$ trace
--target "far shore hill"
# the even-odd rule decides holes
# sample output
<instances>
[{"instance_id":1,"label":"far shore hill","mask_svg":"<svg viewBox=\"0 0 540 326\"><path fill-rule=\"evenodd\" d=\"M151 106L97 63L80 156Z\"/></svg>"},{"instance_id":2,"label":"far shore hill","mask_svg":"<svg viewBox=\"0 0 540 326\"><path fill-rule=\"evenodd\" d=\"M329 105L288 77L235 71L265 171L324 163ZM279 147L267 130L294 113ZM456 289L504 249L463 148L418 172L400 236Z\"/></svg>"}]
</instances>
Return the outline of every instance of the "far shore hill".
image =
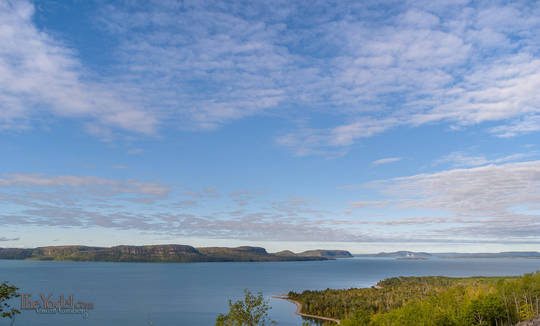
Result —
<instances>
[{"instance_id":1,"label":"far shore hill","mask_svg":"<svg viewBox=\"0 0 540 326\"><path fill-rule=\"evenodd\" d=\"M503 259L501 258L510 259L540 259L540 253L536 251L513 251L494 253L458 253L454 252L444 253L431 253L423 252L401 251L394 252L383 252L375 254L356 254L353 256L360 257L385 258L391 258L407 260L425 260L433 258L442 258L440 259L449 258L447 259L463 258L480 259L480 258Z\"/></svg>"},{"instance_id":2,"label":"far shore hill","mask_svg":"<svg viewBox=\"0 0 540 326\"><path fill-rule=\"evenodd\" d=\"M349 258L353 257L350 252L342 250L311 250L297 253L287 250L275 253L268 253L265 248L245 246L233 248L221 247L205 247L197 248L187 245L169 244L171 245L155 245L135 246L125 245L110 247L95 247L71 245L67 246L53 246L33 248L0 248L0 259L21 260L79 261L133 262L257 262L298 261L309 261L332 260L338 258Z\"/></svg>"}]
</instances>

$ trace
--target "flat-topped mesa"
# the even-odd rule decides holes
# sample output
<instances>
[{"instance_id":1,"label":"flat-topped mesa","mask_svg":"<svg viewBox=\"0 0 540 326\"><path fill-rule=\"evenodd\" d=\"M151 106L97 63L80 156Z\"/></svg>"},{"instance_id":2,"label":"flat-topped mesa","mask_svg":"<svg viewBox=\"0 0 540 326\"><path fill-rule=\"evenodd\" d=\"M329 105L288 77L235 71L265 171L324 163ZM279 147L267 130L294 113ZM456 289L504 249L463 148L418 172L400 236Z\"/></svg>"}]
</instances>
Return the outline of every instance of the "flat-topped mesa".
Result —
<instances>
[{"instance_id":1,"label":"flat-topped mesa","mask_svg":"<svg viewBox=\"0 0 540 326\"><path fill-rule=\"evenodd\" d=\"M239 246L241 247L231 248L236 251L249 253L259 255L268 255L268 253L265 248L259 247L243 246Z\"/></svg>"},{"instance_id":2,"label":"flat-topped mesa","mask_svg":"<svg viewBox=\"0 0 540 326\"><path fill-rule=\"evenodd\" d=\"M322 260L332 259L338 256L329 254L330 250L320 254L313 254L309 255L295 254L289 251L278 254L268 253L265 248L244 246L235 248L217 247L196 248L186 245L169 244L167 245L155 245L137 246L125 245L110 247L66 246L52 246L29 249L9 248L0 248L0 259L17 259L67 261L97 261L120 262L246 262L293 261Z\"/></svg>"},{"instance_id":3,"label":"flat-topped mesa","mask_svg":"<svg viewBox=\"0 0 540 326\"><path fill-rule=\"evenodd\" d=\"M323 257L328 259L345 258L350 258L354 256L348 251L344 250L328 250L318 249L316 250L309 250L298 254L298 256L311 257Z\"/></svg>"},{"instance_id":4,"label":"flat-topped mesa","mask_svg":"<svg viewBox=\"0 0 540 326\"><path fill-rule=\"evenodd\" d=\"M89 261L135 262L178 262L205 261L204 256L193 247L184 245L161 245L139 246L131 246L123 245L123 246L108 247L66 246L42 247L33 249L31 256L19 259L50 260Z\"/></svg>"}]
</instances>

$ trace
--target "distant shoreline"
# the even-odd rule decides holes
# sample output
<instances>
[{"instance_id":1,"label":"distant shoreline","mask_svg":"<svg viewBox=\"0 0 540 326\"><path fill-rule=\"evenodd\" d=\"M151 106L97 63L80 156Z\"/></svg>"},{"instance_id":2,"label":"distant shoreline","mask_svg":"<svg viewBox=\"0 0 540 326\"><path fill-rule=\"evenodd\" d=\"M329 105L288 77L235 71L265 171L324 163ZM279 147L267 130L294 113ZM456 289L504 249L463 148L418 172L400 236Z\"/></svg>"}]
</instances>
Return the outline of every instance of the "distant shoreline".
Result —
<instances>
[{"instance_id":1,"label":"distant shoreline","mask_svg":"<svg viewBox=\"0 0 540 326\"><path fill-rule=\"evenodd\" d=\"M540 259L540 252L534 251L512 251L493 253L461 253L457 252L437 253L402 251L398 251L394 252L382 252L375 254L354 254L355 257L374 258L393 258L403 260L425 260L434 258L441 259Z\"/></svg>"},{"instance_id":2,"label":"distant shoreline","mask_svg":"<svg viewBox=\"0 0 540 326\"><path fill-rule=\"evenodd\" d=\"M332 260L339 258L353 257L348 251L338 250L312 250L296 253L289 251L283 251L275 253L268 253L265 248L244 246L232 248L226 247L204 247L196 248L188 245L170 244L165 245L130 246L126 245L111 247L67 246L55 246L32 248L0 248L0 259L7 260L54 261L108 262L133 262L156 263L182 263L205 262L275 262L298 261L319 261Z\"/></svg>"}]
</instances>

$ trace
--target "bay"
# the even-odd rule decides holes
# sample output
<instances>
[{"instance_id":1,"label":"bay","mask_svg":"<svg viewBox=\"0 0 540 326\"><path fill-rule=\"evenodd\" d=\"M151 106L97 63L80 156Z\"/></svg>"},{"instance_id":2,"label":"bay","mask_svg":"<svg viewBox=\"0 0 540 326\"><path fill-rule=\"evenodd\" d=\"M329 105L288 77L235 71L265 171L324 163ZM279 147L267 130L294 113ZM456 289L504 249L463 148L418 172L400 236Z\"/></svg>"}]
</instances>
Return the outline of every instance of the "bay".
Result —
<instances>
[{"instance_id":1,"label":"bay","mask_svg":"<svg viewBox=\"0 0 540 326\"><path fill-rule=\"evenodd\" d=\"M40 293L56 302L62 294L66 298L73 294L74 300L93 304L94 309L88 311L87 318L79 314L56 313L46 314L27 309L18 315L13 325L61 326L74 325L147 325L162 326L179 325L200 326L213 325L217 314L227 311L227 299L241 299L244 288L254 292L262 292L269 299L272 309L269 315L281 326L301 326L302 319L295 314L296 306L285 301L271 298L272 295L284 294L291 290L296 291L311 289L368 287L385 278L396 276L423 276L427 275L460 276L491 276L520 275L540 270L540 260L528 259L454 259L400 260L380 258L358 258L330 261L247 263L126 263L80 262L24 261L0 260L0 281L7 280L20 288L20 293L32 294L30 299L41 301ZM12 302L16 309L20 307L20 299ZM9 325L9 320L0 320L0 325Z\"/></svg>"}]
</instances>

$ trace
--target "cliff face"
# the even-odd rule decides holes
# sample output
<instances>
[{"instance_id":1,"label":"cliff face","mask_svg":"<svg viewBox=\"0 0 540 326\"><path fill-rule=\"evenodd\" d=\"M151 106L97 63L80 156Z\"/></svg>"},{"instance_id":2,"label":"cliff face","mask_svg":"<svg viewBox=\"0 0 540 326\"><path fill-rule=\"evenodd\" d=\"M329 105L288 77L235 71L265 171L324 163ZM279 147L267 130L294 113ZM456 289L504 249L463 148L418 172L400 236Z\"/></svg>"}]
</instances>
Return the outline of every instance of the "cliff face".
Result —
<instances>
[{"instance_id":1,"label":"cliff face","mask_svg":"<svg viewBox=\"0 0 540 326\"><path fill-rule=\"evenodd\" d=\"M32 256L33 249L29 249L9 248L0 248L0 259L26 259Z\"/></svg>"},{"instance_id":2,"label":"cliff face","mask_svg":"<svg viewBox=\"0 0 540 326\"><path fill-rule=\"evenodd\" d=\"M117 259L121 261L133 261L166 262L187 262L192 261L196 262L201 261L205 261L205 256L193 247L185 245L153 245L149 246L119 246L108 249L109 253L107 253L109 258L108 260L114 261Z\"/></svg>"},{"instance_id":3,"label":"cliff face","mask_svg":"<svg viewBox=\"0 0 540 326\"><path fill-rule=\"evenodd\" d=\"M198 262L273 261L326 260L324 256L318 255L309 256L299 255L283 255L269 254L264 248L247 246L234 248L218 247L196 248L190 246L173 244L169 245L127 246L126 245L107 248L101 247L73 246L61 246L41 247L32 249L0 248L0 259L20 259L70 261L100 261L123 262Z\"/></svg>"},{"instance_id":4,"label":"cliff face","mask_svg":"<svg viewBox=\"0 0 540 326\"><path fill-rule=\"evenodd\" d=\"M135 255L135 256L142 255L147 255L159 257L175 256L184 255L201 255L201 253L193 247L185 245L153 245L151 246L117 246L110 249L114 251L118 251L120 254Z\"/></svg>"},{"instance_id":5,"label":"cliff face","mask_svg":"<svg viewBox=\"0 0 540 326\"><path fill-rule=\"evenodd\" d=\"M202 248L197 248L197 250L206 256L213 261L272 261L272 256L268 254L264 248L256 247L239 247L235 248L219 247L206 247Z\"/></svg>"},{"instance_id":6,"label":"cliff face","mask_svg":"<svg viewBox=\"0 0 540 326\"><path fill-rule=\"evenodd\" d=\"M65 246L41 247L33 249L30 256L22 257L18 259L53 260L92 261L114 261L127 262L131 261L138 262L177 262L200 261L205 261L204 255L197 251L194 247L183 245L154 245L150 246L118 246L109 248L97 247L75 246ZM7 251L13 251L13 249L3 249Z\"/></svg>"}]
</instances>

